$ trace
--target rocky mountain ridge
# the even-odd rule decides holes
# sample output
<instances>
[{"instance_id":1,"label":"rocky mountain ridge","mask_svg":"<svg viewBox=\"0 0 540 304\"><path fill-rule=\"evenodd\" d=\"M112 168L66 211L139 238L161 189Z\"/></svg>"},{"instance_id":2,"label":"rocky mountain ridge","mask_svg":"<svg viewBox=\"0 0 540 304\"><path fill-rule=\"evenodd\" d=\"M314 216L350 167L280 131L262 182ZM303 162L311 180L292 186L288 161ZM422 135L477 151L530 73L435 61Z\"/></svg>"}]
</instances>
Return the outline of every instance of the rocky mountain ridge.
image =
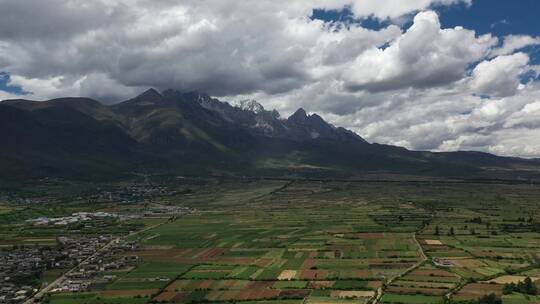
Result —
<instances>
[{"instance_id":1,"label":"rocky mountain ridge","mask_svg":"<svg viewBox=\"0 0 540 304\"><path fill-rule=\"evenodd\" d=\"M0 178L23 178L50 176L60 176L85 179L124 176L140 171L180 174L319 175L337 176L361 174L367 172L389 172L399 174L419 174L426 175L487 174L517 170L535 172L540 166L539 161L497 157L489 154L473 152L439 153L409 151L403 148L369 143L353 132L330 124L317 114L309 114L301 108L285 120L275 111L268 111L255 101L251 100L232 105L198 92L181 92L174 90L158 91L150 89L133 98L110 106L88 98L60 98L47 101L9 100L0 103L0 129L4 131L0 153Z\"/></svg>"}]
</instances>

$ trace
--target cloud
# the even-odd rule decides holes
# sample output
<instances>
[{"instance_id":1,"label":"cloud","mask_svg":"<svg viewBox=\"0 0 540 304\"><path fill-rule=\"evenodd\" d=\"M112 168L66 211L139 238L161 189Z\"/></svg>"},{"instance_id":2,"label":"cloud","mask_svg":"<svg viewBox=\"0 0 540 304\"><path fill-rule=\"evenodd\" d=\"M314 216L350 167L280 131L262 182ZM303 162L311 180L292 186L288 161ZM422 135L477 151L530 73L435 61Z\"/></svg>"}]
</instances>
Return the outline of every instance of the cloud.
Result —
<instances>
[{"instance_id":1,"label":"cloud","mask_svg":"<svg viewBox=\"0 0 540 304\"><path fill-rule=\"evenodd\" d=\"M0 104L1 102L1 101L11 99L19 99L20 97L20 95L18 95L7 92L0 90Z\"/></svg>"},{"instance_id":2,"label":"cloud","mask_svg":"<svg viewBox=\"0 0 540 304\"><path fill-rule=\"evenodd\" d=\"M0 31L0 69L28 79L35 78L52 81L58 77L81 80L90 74L103 74L127 87L152 86L163 89L171 87L183 90L198 89L217 95L246 93L260 90L273 93L283 92L302 86L319 72L321 54L315 51L318 47L327 48L329 44L346 40L357 51L374 43L384 43L386 34L378 36L354 26L349 38L318 21L309 19L310 10L307 5L291 5L282 10L272 1L248 1L244 2L216 1L168 1L155 5L155 1L79 1L55 0L46 4L41 1L0 1L0 19L6 23ZM323 7L333 7L335 1L319 1ZM325 60L344 60L328 52ZM53 86L61 93L62 86Z\"/></svg>"},{"instance_id":3,"label":"cloud","mask_svg":"<svg viewBox=\"0 0 540 304\"><path fill-rule=\"evenodd\" d=\"M540 44L540 37L534 37L526 35L509 35L504 38L503 45L499 48L494 49L491 53L491 55L496 56L506 55L511 54L523 48Z\"/></svg>"},{"instance_id":4,"label":"cloud","mask_svg":"<svg viewBox=\"0 0 540 304\"><path fill-rule=\"evenodd\" d=\"M529 56L524 53L515 53L515 54L497 57L491 60L484 61L478 64L473 71L472 76L473 78L471 83L472 89L476 92L481 94L502 97L510 96L516 94L517 91L521 84L519 76L525 72L529 61Z\"/></svg>"},{"instance_id":5,"label":"cloud","mask_svg":"<svg viewBox=\"0 0 540 304\"><path fill-rule=\"evenodd\" d=\"M127 24L129 15L125 13L127 8L120 2L114 2L101 0L87 1L70 0L22 1L0 0L0 40L13 40L31 42L35 39L40 39L44 37L51 42L67 39L86 31L116 25Z\"/></svg>"},{"instance_id":6,"label":"cloud","mask_svg":"<svg viewBox=\"0 0 540 304\"><path fill-rule=\"evenodd\" d=\"M540 126L540 91L536 84L529 84L513 96L487 99L464 92L454 92L450 95L448 90L438 89L397 91L391 94L384 94L383 100L357 109L345 114L325 114L334 124L347 126L372 142L400 145L411 149L439 151L474 150L510 156L535 157L540 156L540 147L538 139Z\"/></svg>"},{"instance_id":7,"label":"cloud","mask_svg":"<svg viewBox=\"0 0 540 304\"><path fill-rule=\"evenodd\" d=\"M93 73L80 78L76 78L72 79L59 76L45 79L35 78L27 78L17 75L11 76L7 84L11 86L23 87L31 93L26 93L22 96L17 94L0 91L2 94L0 100L5 99L23 98L28 99L36 99L43 100L54 97L79 96L90 96L105 103L113 103L119 100L125 100L147 89L147 87L128 87L123 85L117 81L109 78L107 74ZM57 91L62 91L62 95L57 96Z\"/></svg>"},{"instance_id":8,"label":"cloud","mask_svg":"<svg viewBox=\"0 0 540 304\"><path fill-rule=\"evenodd\" d=\"M10 85L17 86L24 88L29 94L24 95L24 98L34 98L39 100L43 100L50 96L54 96L60 90L66 96L73 96L78 93L73 88L72 83L69 83L65 78L60 76L47 78L48 79L36 78L27 78L23 76L15 75L11 75L11 78L8 84Z\"/></svg>"},{"instance_id":9,"label":"cloud","mask_svg":"<svg viewBox=\"0 0 540 304\"><path fill-rule=\"evenodd\" d=\"M147 87L140 87L126 86L114 79L109 78L109 75L101 73L89 74L73 84L82 96L92 96L97 99L106 103L113 103L119 100L126 100L148 89Z\"/></svg>"},{"instance_id":10,"label":"cloud","mask_svg":"<svg viewBox=\"0 0 540 304\"><path fill-rule=\"evenodd\" d=\"M490 27L491 29L495 29L497 26L502 25L509 25L510 23L507 19L503 19L501 20L500 20L491 24Z\"/></svg>"},{"instance_id":11,"label":"cloud","mask_svg":"<svg viewBox=\"0 0 540 304\"><path fill-rule=\"evenodd\" d=\"M152 86L162 89L173 87L183 90L194 89L204 90L214 95L242 94L262 91L275 94L294 90L328 75L333 75L339 64L347 63L363 51L389 42L400 34L400 29L394 26L378 31L371 31L356 25L338 28L308 18L314 8L339 9L351 4L357 17L377 16L383 18L407 14L434 4L449 5L463 1L453 0L377 1L377 7L373 1L345 0L324 0L291 2L286 5L270 0L227 1L209 0L164 1L134 0L99 0L90 2L81 0L21 1L0 0L0 69L28 79L38 78L51 83L59 77L81 81L90 74L103 75L126 87ZM52 86L61 94L63 86ZM70 92L69 84L64 91Z\"/></svg>"},{"instance_id":12,"label":"cloud","mask_svg":"<svg viewBox=\"0 0 540 304\"><path fill-rule=\"evenodd\" d=\"M411 27L386 49L374 48L359 55L345 74L347 88L352 90L384 91L410 87L423 88L449 84L462 78L465 71L471 63L484 57L497 40L489 35L476 37L474 31L467 30L459 27L451 29L442 29L437 14L431 10L417 14Z\"/></svg>"},{"instance_id":13,"label":"cloud","mask_svg":"<svg viewBox=\"0 0 540 304\"><path fill-rule=\"evenodd\" d=\"M452 5L460 3L464 3L468 5L472 4L472 0L356 0L352 6L352 10L356 16L373 16L379 19L395 18L414 12L427 9L433 5Z\"/></svg>"}]
</instances>

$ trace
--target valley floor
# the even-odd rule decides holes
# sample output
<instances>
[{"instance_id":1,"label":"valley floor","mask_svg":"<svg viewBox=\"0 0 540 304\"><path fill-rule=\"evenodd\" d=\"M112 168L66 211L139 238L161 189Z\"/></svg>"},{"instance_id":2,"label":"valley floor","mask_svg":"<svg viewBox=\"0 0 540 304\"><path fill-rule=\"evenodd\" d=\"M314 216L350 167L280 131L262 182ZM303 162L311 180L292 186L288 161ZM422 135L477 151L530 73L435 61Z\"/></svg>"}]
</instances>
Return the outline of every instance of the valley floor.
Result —
<instances>
[{"instance_id":1,"label":"valley floor","mask_svg":"<svg viewBox=\"0 0 540 304\"><path fill-rule=\"evenodd\" d=\"M490 293L502 298L504 304L540 303L540 296L504 291L505 283L519 283L529 277L537 286L540 282L540 187L533 185L512 185L475 183L463 184L419 182L403 183L276 181L212 182L186 186L187 181L181 181L190 191L178 191L165 197L157 196L138 205L116 202L96 204L95 210L120 213L128 209L133 211L143 204L147 208L181 207L191 211L178 215L166 214L152 218L140 218L125 222L153 228L127 237L120 224L112 226L124 240L139 245L119 254L123 256L137 256L135 267L100 273L90 280L89 287L82 292L72 293L60 292L48 294L43 300L51 304L83 303L139 303L156 302L179 303L372 303L396 304L435 303L468 303ZM24 226L23 230L2 236L4 245L15 240L27 238L33 228Z\"/></svg>"}]
</instances>

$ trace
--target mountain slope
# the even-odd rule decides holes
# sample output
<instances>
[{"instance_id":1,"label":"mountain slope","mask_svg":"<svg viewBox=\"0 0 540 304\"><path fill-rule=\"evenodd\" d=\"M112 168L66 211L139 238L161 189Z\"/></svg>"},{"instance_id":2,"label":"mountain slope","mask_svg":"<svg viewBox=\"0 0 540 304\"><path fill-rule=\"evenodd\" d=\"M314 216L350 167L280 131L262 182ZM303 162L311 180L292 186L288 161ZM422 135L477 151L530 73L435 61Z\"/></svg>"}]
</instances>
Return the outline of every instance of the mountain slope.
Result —
<instances>
[{"instance_id":1,"label":"mountain slope","mask_svg":"<svg viewBox=\"0 0 540 304\"><path fill-rule=\"evenodd\" d=\"M21 179L48 176L59 176L84 179L103 178L114 178L141 171L162 173L203 175L209 174L266 175L352 176L369 172L447 176L483 176L496 172L538 172L539 161L499 157L483 153L468 152L446 153L417 152L386 145L370 144L353 132L327 123L317 114L308 115L302 108L285 120L275 111L268 111L255 101L245 101L236 106L220 101L202 93L168 90L161 93L151 89L138 96L112 106L107 106L88 98L63 98L40 102L25 100L10 100L0 103L0 126L6 135L2 140L0 155L0 178Z\"/></svg>"},{"instance_id":2,"label":"mountain slope","mask_svg":"<svg viewBox=\"0 0 540 304\"><path fill-rule=\"evenodd\" d=\"M16 108L8 105L0 104L0 127L4 135L2 139L2 148L0 152L0 178L23 178L49 176L61 176L83 178L90 178L94 176L115 175L129 167L124 165L130 162L130 152L135 149L136 142L122 130L111 121L99 121L81 112L68 107L61 106L45 107L29 111Z\"/></svg>"}]
</instances>

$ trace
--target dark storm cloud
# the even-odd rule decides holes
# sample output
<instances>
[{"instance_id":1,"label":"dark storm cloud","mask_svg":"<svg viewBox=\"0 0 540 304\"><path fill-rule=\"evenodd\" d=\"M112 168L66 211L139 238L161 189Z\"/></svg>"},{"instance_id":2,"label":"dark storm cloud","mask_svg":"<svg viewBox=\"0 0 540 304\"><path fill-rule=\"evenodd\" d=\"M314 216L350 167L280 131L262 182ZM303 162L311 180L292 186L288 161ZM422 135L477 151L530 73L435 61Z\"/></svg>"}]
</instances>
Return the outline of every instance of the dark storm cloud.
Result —
<instances>
[{"instance_id":1,"label":"dark storm cloud","mask_svg":"<svg viewBox=\"0 0 540 304\"><path fill-rule=\"evenodd\" d=\"M24 0L20 1L6 0L0 0L0 39L5 40L19 41L26 40L39 40L43 42L53 42L50 40L66 39L83 32L106 25L116 24L120 21L127 21L126 16L123 12L125 9L124 5L119 4L113 5L106 5L104 1L95 0L82 2L82 1L49 0L45 1L33 0Z\"/></svg>"}]
</instances>

